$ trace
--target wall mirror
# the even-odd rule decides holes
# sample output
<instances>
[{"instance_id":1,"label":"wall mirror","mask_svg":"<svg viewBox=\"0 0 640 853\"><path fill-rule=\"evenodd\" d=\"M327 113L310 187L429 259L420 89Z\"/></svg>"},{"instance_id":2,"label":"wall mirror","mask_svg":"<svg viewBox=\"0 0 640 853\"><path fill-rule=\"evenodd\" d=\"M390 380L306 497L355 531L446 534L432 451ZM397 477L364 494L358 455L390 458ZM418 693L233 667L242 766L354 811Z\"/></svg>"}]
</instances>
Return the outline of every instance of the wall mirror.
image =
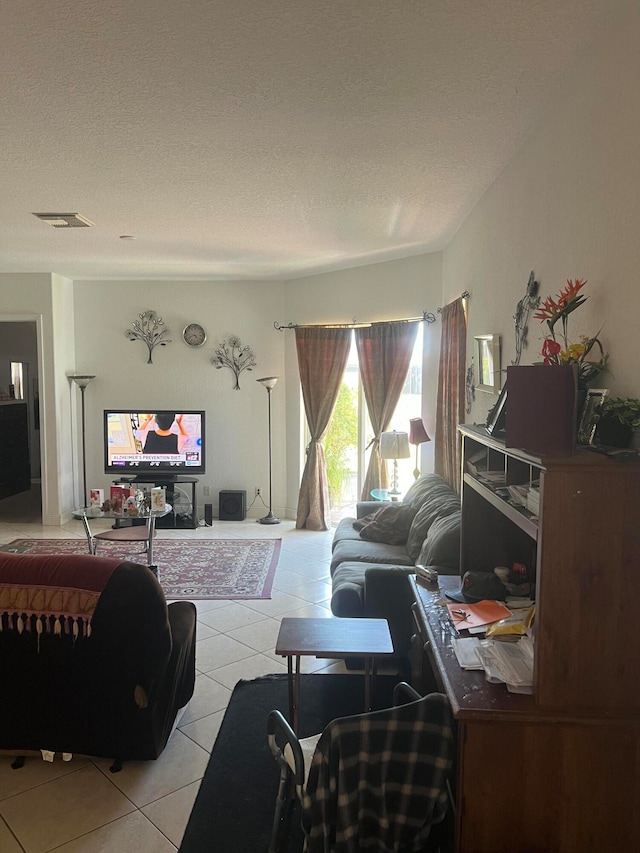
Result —
<instances>
[{"instance_id":1,"label":"wall mirror","mask_svg":"<svg viewBox=\"0 0 640 853\"><path fill-rule=\"evenodd\" d=\"M501 390L501 350L500 335L495 334L475 335L474 342L474 361L476 370L475 383L475 389L496 394Z\"/></svg>"}]
</instances>

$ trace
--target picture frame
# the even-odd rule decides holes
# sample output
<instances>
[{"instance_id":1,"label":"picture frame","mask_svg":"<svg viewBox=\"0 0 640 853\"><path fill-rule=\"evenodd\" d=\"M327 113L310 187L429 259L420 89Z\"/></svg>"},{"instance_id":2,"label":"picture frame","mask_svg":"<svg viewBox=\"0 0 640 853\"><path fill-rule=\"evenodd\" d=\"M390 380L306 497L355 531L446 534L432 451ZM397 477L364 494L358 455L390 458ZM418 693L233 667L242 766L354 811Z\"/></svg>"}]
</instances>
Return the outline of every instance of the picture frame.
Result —
<instances>
[{"instance_id":1,"label":"picture frame","mask_svg":"<svg viewBox=\"0 0 640 853\"><path fill-rule=\"evenodd\" d=\"M497 334L482 334L474 337L475 389L496 394L501 390L501 337Z\"/></svg>"},{"instance_id":2,"label":"picture frame","mask_svg":"<svg viewBox=\"0 0 640 853\"><path fill-rule=\"evenodd\" d=\"M486 429L489 435L496 436L505 433L506 421L507 382L506 381L499 393L496 403L489 411L486 422Z\"/></svg>"},{"instance_id":3,"label":"picture frame","mask_svg":"<svg viewBox=\"0 0 640 853\"><path fill-rule=\"evenodd\" d=\"M597 424L597 410L608 394L608 389L587 389L586 396L580 415L578 430L578 443L584 445L593 445Z\"/></svg>"}]
</instances>

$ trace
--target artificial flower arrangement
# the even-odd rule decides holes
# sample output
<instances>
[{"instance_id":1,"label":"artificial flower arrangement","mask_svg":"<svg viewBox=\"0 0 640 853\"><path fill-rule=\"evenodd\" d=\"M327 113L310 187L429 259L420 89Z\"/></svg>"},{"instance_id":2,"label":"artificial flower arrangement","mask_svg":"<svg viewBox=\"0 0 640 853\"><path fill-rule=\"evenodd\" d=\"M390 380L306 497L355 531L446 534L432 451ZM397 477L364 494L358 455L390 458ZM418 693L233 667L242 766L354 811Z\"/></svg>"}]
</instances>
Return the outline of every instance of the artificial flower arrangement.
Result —
<instances>
[{"instance_id":1,"label":"artificial flower arrangement","mask_svg":"<svg viewBox=\"0 0 640 853\"><path fill-rule=\"evenodd\" d=\"M604 350L598 337L581 336L579 343L570 343L568 337L568 316L588 299L581 291L588 281L575 278L575 282L569 279L565 288L561 290L555 299L548 296L533 317L547 323L549 331L546 335L541 354L545 365L563 365L576 364L578 369L578 388L586 388L598 376L607 369L608 354ZM595 360L587 358L592 353L600 356ZM557 329L558 322L561 326L561 331Z\"/></svg>"}]
</instances>

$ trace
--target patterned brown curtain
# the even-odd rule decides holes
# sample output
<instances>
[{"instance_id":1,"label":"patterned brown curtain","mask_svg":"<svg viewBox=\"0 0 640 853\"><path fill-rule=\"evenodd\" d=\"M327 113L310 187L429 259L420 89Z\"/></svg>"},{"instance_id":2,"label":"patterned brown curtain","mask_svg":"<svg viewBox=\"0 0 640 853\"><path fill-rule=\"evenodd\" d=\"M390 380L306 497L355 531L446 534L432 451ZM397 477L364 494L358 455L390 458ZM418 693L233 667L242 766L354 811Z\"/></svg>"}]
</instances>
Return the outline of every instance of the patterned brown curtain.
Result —
<instances>
[{"instance_id":1,"label":"patterned brown curtain","mask_svg":"<svg viewBox=\"0 0 640 853\"><path fill-rule=\"evenodd\" d=\"M295 329L299 371L306 416L311 436L299 494L296 523L296 528L306 528L312 530L330 530L330 503L324 451L321 441L326 430L335 405L348 358L351 340L351 330L347 328L308 327Z\"/></svg>"},{"instance_id":2,"label":"patterned brown curtain","mask_svg":"<svg viewBox=\"0 0 640 853\"><path fill-rule=\"evenodd\" d=\"M374 434L370 459L361 495L361 500L368 500L372 489L388 487L387 467L379 452L380 436L387 429L399 400L409 367L418 328L418 322L400 322L355 329L361 379L369 415Z\"/></svg>"},{"instance_id":3,"label":"patterned brown curtain","mask_svg":"<svg viewBox=\"0 0 640 853\"><path fill-rule=\"evenodd\" d=\"M460 464L459 441L456 428L459 423L464 422L465 402L466 348L466 317L462 297L442 308L442 326L436 414L435 441L435 471L458 492L460 488Z\"/></svg>"}]
</instances>

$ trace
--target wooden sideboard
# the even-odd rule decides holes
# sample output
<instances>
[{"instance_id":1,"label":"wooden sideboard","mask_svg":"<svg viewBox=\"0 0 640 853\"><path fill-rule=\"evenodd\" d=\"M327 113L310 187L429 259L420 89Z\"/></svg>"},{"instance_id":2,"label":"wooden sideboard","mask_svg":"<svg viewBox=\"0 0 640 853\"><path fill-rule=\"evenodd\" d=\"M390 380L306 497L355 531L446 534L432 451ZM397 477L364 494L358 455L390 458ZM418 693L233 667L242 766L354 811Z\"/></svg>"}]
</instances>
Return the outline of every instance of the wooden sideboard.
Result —
<instances>
[{"instance_id":1,"label":"wooden sideboard","mask_svg":"<svg viewBox=\"0 0 640 853\"><path fill-rule=\"evenodd\" d=\"M640 848L640 692L639 688L640 632L636 612L640 594L640 464L616 462L582 449L572 456L540 458L506 446L480 428L460 426L462 444L462 489L461 572L487 570L517 562L525 564L536 592L534 695L511 695L504 685L488 685L483 673L461 670L453 652L451 627L442 592L460 585L460 578L441 577L435 586L410 578L415 600L414 679L428 688L430 675L450 699L458 727L458 759L454 787L457 853L567 853ZM503 473L509 486L540 482L540 509L537 517L512 505L474 473L478 466Z\"/></svg>"}]
</instances>

